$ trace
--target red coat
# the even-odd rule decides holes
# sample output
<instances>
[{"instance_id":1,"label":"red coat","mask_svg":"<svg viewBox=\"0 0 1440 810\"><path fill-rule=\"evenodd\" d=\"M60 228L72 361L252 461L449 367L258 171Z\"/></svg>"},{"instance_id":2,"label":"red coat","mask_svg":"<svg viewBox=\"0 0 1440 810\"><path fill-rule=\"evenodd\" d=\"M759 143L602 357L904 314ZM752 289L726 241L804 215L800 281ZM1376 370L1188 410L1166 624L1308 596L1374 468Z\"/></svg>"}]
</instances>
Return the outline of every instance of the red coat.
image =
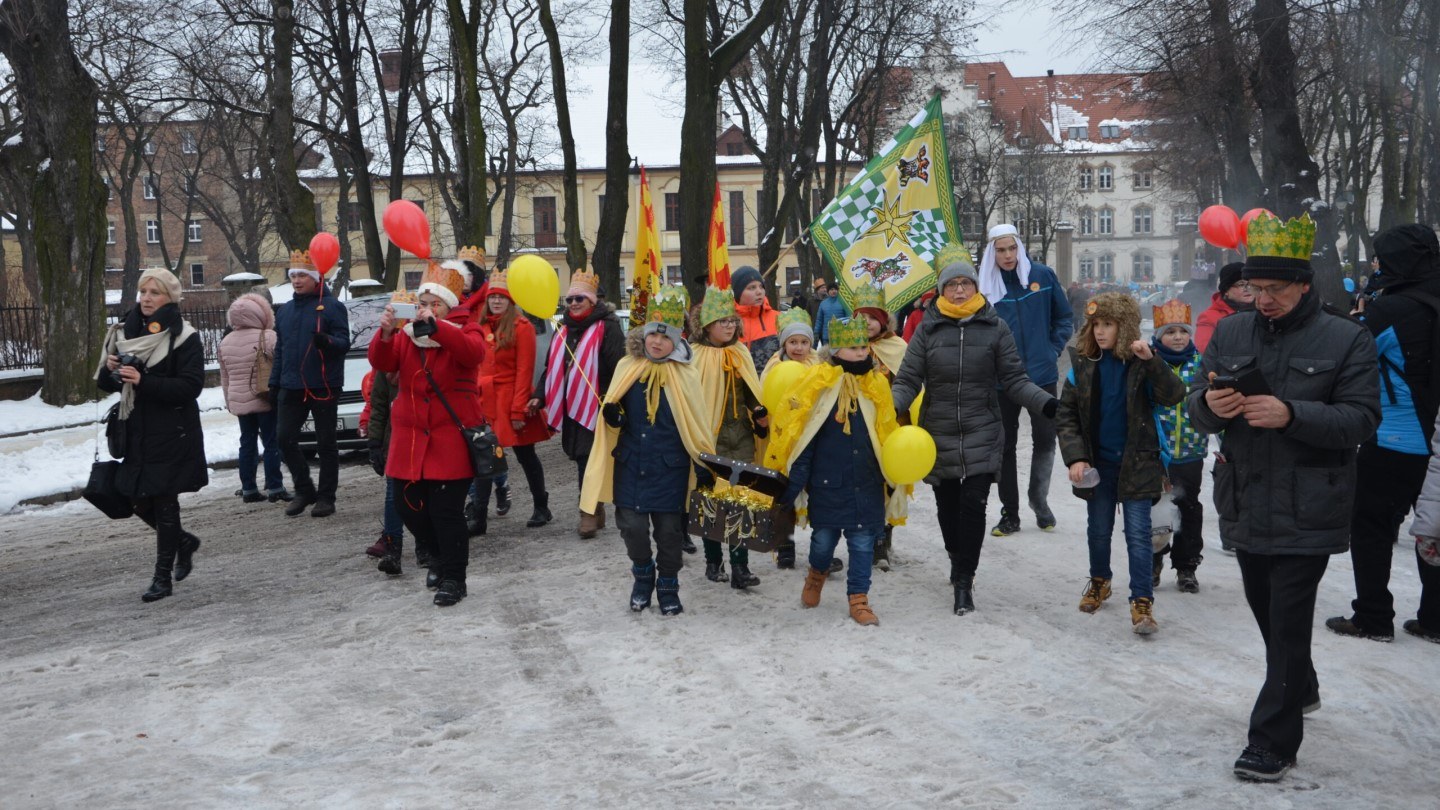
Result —
<instances>
[{"instance_id":1,"label":"red coat","mask_svg":"<svg viewBox=\"0 0 1440 810\"><path fill-rule=\"evenodd\" d=\"M532 385L536 355L536 333L530 321L517 313L513 341L510 346L499 348L495 331L500 316L487 316L479 325L487 350L479 372L482 409L486 418L491 424L502 446L510 447L534 444L549 439L550 433L540 412L527 418L526 407L532 396ZM517 434L511 420L524 420L525 424Z\"/></svg>"},{"instance_id":2,"label":"red coat","mask_svg":"<svg viewBox=\"0 0 1440 810\"><path fill-rule=\"evenodd\" d=\"M1198 316L1193 341L1197 349L1202 352L1208 344L1219 321L1235 312L1234 308L1226 301L1221 293L1216 292L1212 294L1212 305Z\"/></svg>"},{"instance_id":3,"label":"red coat","mask_svg":"<svg viewBox=\"0 0 1440 810\"><path fill-rule=\"evenodd\" d=\"M480 425L481 411L477 389L478 369L485 356L485 343L478 326L450 321L441 324L433 338L441 347L421 350L403 331L396 331L388 341L378 336L370 342L368 357L373 367L379 372L398 372L398 393L391 407L387 476L406 481L423 480L456 480L474 477L469 452L458 428L430 386L422 366L422 356L437 384L465 426Z\"/></svg>"}]
</instances>

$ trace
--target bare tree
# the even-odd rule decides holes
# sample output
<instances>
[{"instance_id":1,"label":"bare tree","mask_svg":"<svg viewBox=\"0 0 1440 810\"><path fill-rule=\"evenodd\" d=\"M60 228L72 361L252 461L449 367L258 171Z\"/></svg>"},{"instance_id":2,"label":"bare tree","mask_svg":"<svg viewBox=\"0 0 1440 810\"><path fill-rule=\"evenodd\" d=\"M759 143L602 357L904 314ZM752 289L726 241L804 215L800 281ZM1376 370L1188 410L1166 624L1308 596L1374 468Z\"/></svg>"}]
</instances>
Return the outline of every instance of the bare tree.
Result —
<instances>
[{"instance_id":1,"label":"bare tree","mask_svg":"<svg viewBox=\"0 0 1440 810\"><path fill-rule=\"evenodd\" d=\"M565 239L567 262L572 271L583 269L586 264L586 247L580 230L576 151L569 110L565 63L565 50L553 12L551 0L539 0L539 21L547 42L553 90L552 100L556 113L556 121L563 158L563 170L562 186L564 202Z\"/></svg>"},{"instance_id":2,"label":"bare tree","mask_svg":"<svg viewBox=\"0 0 1440 810\"><path fill-rule=\"evenodd\" d=\"M611 0L609 35L610 58L607 88L606 141L606 192L596 236L592 261L602 283L610 290L623 290L620 257L629 205L629 176L630 160L627 117L631 6L630 0Z\"/></svg>"}]
</instances>

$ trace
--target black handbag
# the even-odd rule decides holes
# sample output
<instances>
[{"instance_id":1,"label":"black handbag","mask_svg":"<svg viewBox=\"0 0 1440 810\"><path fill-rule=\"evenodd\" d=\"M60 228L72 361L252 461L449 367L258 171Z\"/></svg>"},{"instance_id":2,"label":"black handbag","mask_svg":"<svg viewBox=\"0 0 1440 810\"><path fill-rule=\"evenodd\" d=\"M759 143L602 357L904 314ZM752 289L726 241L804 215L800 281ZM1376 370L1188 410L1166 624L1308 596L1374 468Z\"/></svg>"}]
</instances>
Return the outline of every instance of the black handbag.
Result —
<instances>
[{"instance_id":1,"label":"black handbag","mask_svg":"<svg viewBox=\"0 0 1440 810\"><path fill-rule=\"evenodd\" d=\"M119 416L120 404L118 403L111 407L103 419L108 451L112 458L123 459L127 450L126 423Z\"/></svg>"},{"instance_id":2,"label":"black handbag","mask_svg":"<svg viewBox=\"0 0 1440 810\"><path fill-rule=\"evenodd\" d=\"M115 480L120 467L119 461L102 461L96 460L92 465L89 479L83 491L83 498L111 519L124 519L133 516L134 510L132 500L118 491Z\"/></svg>"},{"instance_id":3,"label":"black handbag","mask_svg":"<svg viewBox=\"0 0 1440 810\"><path fill-rule=\"evenodd\" d=\"M422 354L422 367L429 382L437 397L459 429L469 451L475 478L493 478L508 472L508 463L504 452L492 427L487 423L472 427L465 427L456 413L445 398L439 386L424 363Z\"/></svg>"}]
</instances>

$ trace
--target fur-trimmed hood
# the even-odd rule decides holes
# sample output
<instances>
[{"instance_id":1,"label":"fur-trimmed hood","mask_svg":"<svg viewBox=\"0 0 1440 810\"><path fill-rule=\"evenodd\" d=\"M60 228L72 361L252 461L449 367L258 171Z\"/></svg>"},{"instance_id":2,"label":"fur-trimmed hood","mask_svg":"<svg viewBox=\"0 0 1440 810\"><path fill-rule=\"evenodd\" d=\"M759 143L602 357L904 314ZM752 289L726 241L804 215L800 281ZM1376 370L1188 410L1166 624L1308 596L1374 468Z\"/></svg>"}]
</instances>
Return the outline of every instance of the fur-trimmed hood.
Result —
<instances>
[{"instance_id":1,"label":"fur-trimmed hood","mask_svg":"<svg viewBox=\"0 0 1440 810\"><path fill-rule=\"evenodd\" d=\"M1093 336L1093 324L1098 320L1108 320L1119 324L1116 344L1113 350L1115 356L1122 361L1128 361L1131 356L1131 344L1140 339L1140 313L1138 303L1129 294L1118 292L1107 292L1095 296L1086 304L1084 326L1077 341L1077 346L1082 356L1097 360L1101 352Z\"/></svg>"},{"instance_id":2,"label":"fur-trimmed hood","mask_svg":"<svg viewBox=\"0 0 1440 810\"><path fill-rule=\"evenodd\" d=\"M655 362L645 353L643 326L633 328L626 333L626 353L634 359ZM693 360L693 351L688 343L677 335L671 338L675 344L675 349L667 359L671 361L688 364Z\"/></svg>"}]
</instances>

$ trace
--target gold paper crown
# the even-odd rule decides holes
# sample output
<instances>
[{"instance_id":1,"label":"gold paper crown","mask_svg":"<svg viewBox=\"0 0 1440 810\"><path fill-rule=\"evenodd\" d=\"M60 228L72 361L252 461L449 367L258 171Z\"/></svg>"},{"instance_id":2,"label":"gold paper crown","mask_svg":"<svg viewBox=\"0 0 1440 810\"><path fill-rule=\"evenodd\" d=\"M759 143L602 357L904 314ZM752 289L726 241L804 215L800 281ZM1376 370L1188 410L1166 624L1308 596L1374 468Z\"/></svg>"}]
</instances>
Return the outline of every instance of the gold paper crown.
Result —
<instances>
[{"instance_id":1,"label":"gold paper crown","mask_svg":"<svg viewBox=\"0 0 1440 810\"><path fill-rule=\"evenodd\" d=\"M459 249L457 256L459 260L472 262L483 267L486 263L486 255L482 246L464 246Z\"/></svg>"},{"instance_id":2,"label":"gold paper crown","mask_svg":"<svg viewBox=\"0 0 1440 810\"><path fill-rule=\"evenodd\" d=\"M706 288L699 315L700 325L704 327L723 319L737 317L737 313L734 292L728 287L719 287L711 286Z\"/></svg>"},{"instance_id":3,"label":"gold paper crown","mask_svg":"<svg viewBox=\"0 0 1440 810\"><path fill-rule=\"evenodd\" d=\"M950 241L937 252L930 264L937 274L947 266L956 262L962 262L974 266L973 258L967 247L962 244Z\"/></svg>"},{"instance_id":4,"label":"gold paper crown","mask_svg":"<svg viewBox=\"0 0 1440 810\"><path fill-rule=\"evenodd\" d=\"M811 319L807 311L802 307L797 306L781 312L777 315L777 331L782 330L787 326L794 323L801 323L808 327L813 327Z\"/></svg>"},{"instance_id":5,"label":"gold paper crown","mask_svg":"<svg viewBox=\"0 0 1440 810\"><path fill-rule=\"evenodd\" d=\"M290 262L289 267L293 269L298 269L309 270L318 272L311 259L308 250L301 251L297 250L290 253Z\"/></svg>"},{"instance_id":6,"label":"gold paper crown","mask_svg":"<svg viewBox=\"0 0 1440 810\"><path fill-rule=\"evenodd\" d=\"M1247 231L1247 257L1269 257L1309 261L1313 251L1316 232L1316 226L1307 213L1286 222L1262 212L1249 223Z\"/></svg>"},{"instance_id":7,"label":"gold paper crown","mask_svg":"<svg viewBox=\"0 0 1440 810\"><path fill-rule=\"evenodd\" d=\"M865 309L873 309L881 311L886 311L884 296L883 290L872 282L869 274L862 274L853 293L853 304L852 311L858 312Z\"/></svg>"},{"instance_id":8,"label":"gold paper crown","mask_svg":"<svg viewBox=\"0 0 1440 810\"><path fill-rule=\"evenodd\" d=\"M663 323L683 331L688 309L688 295L684 287L676 285L662 285L648 305L649 321Z\"/></svg>"},{"instance_id":9,"label":"gold paper crown","mask_svg":"<svg viewBox=\"0 0 1440 810\"><path fill-rule=\"evenodd\" d=\"M449 290L459 300L463 299L464 282L463 277L455 270L446 268L435 262L431 261L422 275L421 282L422 287L426 284L436 284Z\"/></svg>"},{"instance_id":10,"label":"gold paper crown","mask_svg":"<svg viewBox=\"0 0 1440 810\"><path fill-rule=\"evenodd\" d=\"M1152 307L1152 320L1156 335L1166 327L1177 324L1182 324L1187 326L1191 325L1191 307L1177 299L1172 299L1159 306Z\"/></svg>"},{"instance_id":11,"label":"gold paper crown","mask_svg":"<svg viewBox=\"0 0 1440 810\"><path fill-rule=\"evenodd\" d=\"M508 287L508 272L505 270L496 270L489 275L487 280L488 288L490 293L505 292L508 297L509 292Z\"/></svg>"},{"instance_id":12,"label":"gold paper crown","mask_svg":"<svg viewBox=\"0 0 1440 810\"><path fill-rule=\"evenodd\" d=\"M588 293L593 297L598 296L599 282L598 275L581 268L573 273L570 280L569 293L574 294L581 294Z\"/></svg>"},{"instance_id":13,"label":"gold paper crown","mask_svg":"<svg viewBox=\"0 0 1440 810\"><path fill-rule=\"evenodd\" d=\"M865 346L869 346L868 324L864 319L858 318L832 320L827 328L828 340L828 345L833 348L841 348Z\"/></svg>"}]
</instances>

